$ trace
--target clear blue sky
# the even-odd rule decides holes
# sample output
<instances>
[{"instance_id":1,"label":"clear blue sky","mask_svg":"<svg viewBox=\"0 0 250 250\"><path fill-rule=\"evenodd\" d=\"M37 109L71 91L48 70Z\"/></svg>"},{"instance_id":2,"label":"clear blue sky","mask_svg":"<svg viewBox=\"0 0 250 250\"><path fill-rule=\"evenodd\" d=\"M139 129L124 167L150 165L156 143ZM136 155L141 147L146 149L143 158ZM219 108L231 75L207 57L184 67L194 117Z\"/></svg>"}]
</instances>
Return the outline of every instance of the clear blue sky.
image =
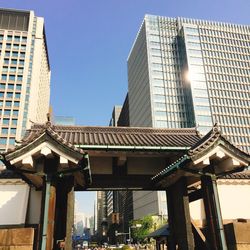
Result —
<instances>
[{"instance_id":1,"label":"clear blue sky","mask_svg":"<svg viewBox=\"0 0 250 250\"><path fill-rule=\"evenodd\" d=\"M0 0L0 7L9 8L29 9L34 10L36 15L44 17L52 75L51 80L51 102L55 115L75 116L77 124L88 125L107 125L111 116L112 109L115 104L122 104L127 90L127 75L126 60L144 15L151 14L174 17L180 16L236 23L245 24L250 24L250 0L152 0L27 0ZM79 205L90 202L91 210L87 211L89 214L92 210L93 193L86 198L82 195L77 195Z\"/></svg>"}]
</instances>

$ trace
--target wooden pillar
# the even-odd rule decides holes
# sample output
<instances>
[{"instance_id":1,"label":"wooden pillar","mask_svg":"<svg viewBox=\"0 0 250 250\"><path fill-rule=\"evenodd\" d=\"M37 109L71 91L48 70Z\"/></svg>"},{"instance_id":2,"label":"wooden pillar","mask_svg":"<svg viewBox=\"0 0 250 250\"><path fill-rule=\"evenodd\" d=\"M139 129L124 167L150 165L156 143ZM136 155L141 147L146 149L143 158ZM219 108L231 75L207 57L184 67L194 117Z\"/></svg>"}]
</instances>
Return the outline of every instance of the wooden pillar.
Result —
<instances>
[{"instance_id":1,"label":"wooden pillar","mask_svg":"<svg viewBox=\"0 0 250 250\"><path fill-rule=\"evenodd\" d=\"M56 196L56 188L53 184L50 188L49 208L48 215L47 233L47 241L46 250L50 250L53 249L53 243L54 239L53 237L54 233L55 215Z\"/></svg>"},{"instance_id":2,"label":"wooden pillar","mask_svg":"<svg viewBox=\"0 0 250 250\"><path fill-rule=\"evenodd\" d=\"M48 158L44 157L37 160L43 167L44 174L43 181L43 185L42 204L41 209L40 226L41 224L39 249L44 250L49 250L53 249L54 239L53 234L54 236L55 220L55 211L57 191L56 188L56 179L53 174L55 173L58 165L58 158Z\"/></svg>"},{"instance_id":3,"label":"wooden pillar","mask_svg":"<svg viewBox=\"0 0 250 250\"><path fill-rule=\"evenodd\" d=\"M54 231L55 213L56 193L56 189L51 176L46 176L44 177L44 181L43 196L42 201L41 220L40 218L41 224L40 249L45 250L51 250L53 247L53 242L54 238L53 237Z\"/></svg>"},{"instance_id":4,"label":"wooden pillar","mask_svg":"<svg viewBox=\"0 0 250 250\"><path fill-rule=\"evenodd\" d=\"M167 203L168 215L168 219L169 233L170 233L167 239L167 244L168 250L175 250L176 248L176 243L175 236L174 232L175 232L174 213L175 215L174 211L173 200L174 199L173 192L173 188L171 187L170 186L167 190Z\"/></svg>"},{"instance_id":5,"label":"wooden pillar","mask_svg":"<svg viewBox=\"0 0 250 250\"><path fill-rule=\"evenodd\" d=\"M67 206L67 218L66 231L65 246L65 250L72 250L72 231L74 224L74 205L75 199L74 192L74 188L73 185L71 189L68 193Z\"/></svg>"},{"instance_id":6,"label":"wooden pillar","mask_svg":"<svg viewBox=\"0 0 250 250\"><path fill-rule=\"evenodd\" d=\"M73 177L70 176L58 179L57 190L56 214L56 220L54 236L55 240L53 249L60 249L59 246L59 241L65 241L65 249L72 249L71 242L71 236L72 224L71 227L68 225L74 222L74 216L73 183Z\"/></svg>"},{"instance_id":7,"label":"wooden pillar","mask_svg":"<svg viewBox=\"0 0 250 250\"><path fill-rule=\"evenodd\" d=\"M207 234L207 238L209 242L209 247L212 249L216 250L223 249L223 250L227 249L225 238L223 225L222 221L220 208L217 190L216 182L215 178L213 181L212 176L202 176L201 179L201 183L203 194L204 205L206 217Z\"/></svg>"},{"instance_id":8,"label":"wooden pillar","mask_svg":"<svg viewBox=\"0 0 250 250\"><path fill-rule=\"evenodd\" d=\"M167 198L168 214L168 218L170 230L170 236L168 242L168 249L175 249L186 250L194 250L194 239L192 231L192 227L189 208L189 199L187 189L186 177L183 177L174 184L170 186L167 190Z\"/></svg>"}]
</instances>

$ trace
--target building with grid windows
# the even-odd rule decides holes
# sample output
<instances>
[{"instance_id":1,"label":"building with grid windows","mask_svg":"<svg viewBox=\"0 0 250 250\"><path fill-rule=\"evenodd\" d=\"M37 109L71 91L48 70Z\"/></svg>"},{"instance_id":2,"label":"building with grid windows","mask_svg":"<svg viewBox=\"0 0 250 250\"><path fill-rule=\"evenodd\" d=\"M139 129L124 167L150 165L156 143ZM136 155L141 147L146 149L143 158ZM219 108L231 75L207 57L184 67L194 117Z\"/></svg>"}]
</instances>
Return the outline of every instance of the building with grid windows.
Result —
<instances>
[{"instance_id":1,"label":"building with grid windows","mask_svg":"<svg viewBox=\"0 0 250 250\"><path fill-rule=\"evenodd\" d=\"M44 26L44 19L41 17L36 17L33 11L23 11L8 9L0 9L0 73L0 132L0 150L4 151L14 145L16 140L20 140L24 134L26 129L30 127L32 122L45 122L47 119L46 115L49 111L50 85L50 68Z\"/></svg>"},{"instance_id":2,"label":"building with grid windows","mask_svg":"<svg viewBox=\"0 0 250 250\"><path fill-rule=\"evenodd\" d=\"M136 126L174 128L197 127L201 134L207 133L211 128L216 122L224 135L234 144L249 153L250 149L250 57L250 26L182 18L171 18L158 16L146 15L144 19L128 57L128 100L129 126ZM161 206L165 201L165 193L141 191L133 193L134 204L134 217L137 218L149 213L154 214L165 214L167 209Z\"/></svg>"},{"instance_id":3,"label":"building with grid windows","mask_svg":"<svg viewBox=\"0 0 250 250\"><path fill-rule=\"evenodd\" d=\"M198 130L203 134L210 130L212 124L218 123L222 133L226 136L236 145L250 153L250 109L249 105L250 99L250 26L182 18L174 18L146 15L141 26L128 58L129 106L129 112L130 126L142 126L176 128L190 127L197 126Z\"/></svg>"}]
</instances>

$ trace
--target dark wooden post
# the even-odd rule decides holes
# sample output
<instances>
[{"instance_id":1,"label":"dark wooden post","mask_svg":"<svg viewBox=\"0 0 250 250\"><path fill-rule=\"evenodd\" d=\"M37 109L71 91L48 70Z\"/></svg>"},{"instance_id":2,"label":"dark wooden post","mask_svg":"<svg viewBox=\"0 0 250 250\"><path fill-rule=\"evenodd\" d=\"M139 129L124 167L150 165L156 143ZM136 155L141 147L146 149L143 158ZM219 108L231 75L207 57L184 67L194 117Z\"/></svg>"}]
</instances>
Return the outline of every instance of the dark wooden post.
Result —
<instances>
[{"instance_id":1,"label":"dark wooden post","mask_svg":"<svg viewBox=\"0 0 250 250\"><path fill-rule=\"evenodd\" d=\"M74 193L74 188L72 184L71 190L68 192L67 205L67 218L66 231L65 246L65 250L71 250L72 248L72 231L74 224L74 202L75 198Z\"/></svg>"},{"instance_id":2,"label":"dark wooden post","mask_svg":"<svg viewBox=\"0 0 250 250\"><path fill-rule=\"evenodd\" d=\"M170 231L170 236L168 242L168 249L177 249L176 248L183 250L193 250L195 246L194 245L194 239L192 231L192 227L190 215L189 204L189 199L187 189L186 177L183 177L174 184L170 186L167 190L167 195L168 215Z\"/></svg>"},{"instance_id":3,"label":"dark wooden post","mask_svg":"<svg viewBox=\"0 0 250 250\"><path fill-rule=\"evenodd\" d=\"M216 250L223 249L223 250L227 249L225 238L223 225L222 221L220 208L217 190L216 181L215 179L212 179L212 176L202 176L201 179L201 183L203 194L204 205L206 217L207 235L207 236L209 243L209 247Z\"/></svg>"},{"instance_id":4,"label":"dark wooden post","mask_svg":"<svg viewBox=\"0 0 250 250\"><path fill-rule=\"evenodd\" d=\"M54 247L53 249L60 249L59 246L59 241L65 241L65 249L72 249L71 242L71 235L72 225L74 221L74 209L73 188L73 184L74 178L71 176L66 176L68 177L59 178L57 184L57 191L56 214L56 220L54 238L55 238Z\"/></svg>"},{"instance_id":5,"label":"dark wooden post","mask_svg":"<svg viewBox=\"0 0 250 250\"><path fill-rule=\"evenodd\" d=\"M58 159L50 158L52 159L41 158L40 161L43 165L44 174L43 181L43 186L42 203L40 221L41 226L40 237L39 249L44 250L49 250L53 249L53 245L54 237L53 239L54 231L55 215L56 193L56 179L54 178L54 174L58 165Z\"/></svg>"},{"instance_id":6,"label":"dark wooden post","mask_svg":"<svg viewBox=\"0 0 250 250\"><path fill-rule=\"evenodd\" d=\"M53 239L54 231L55 217L55 213L56 195L56 189L55 185L51 185L50 190L49 206L48 217L47 234L47 241L46 250L50 250L53 249L53 245L54 237Z\"/></svg>"},{"instance_id":7,"label":"dark wooden post","mask_svg":"<svg viewBox=\"0 0 250 250\"><path fill-rule=\"evenodd\" d=\"M166 195L167 193L167 200L168 218L168 222L169 230L170 234L167 239L167 246L168 250L174 250L176 249L176 245L175 234L174 235L175 230L174 225L175 227L174 218L174 210L173 201L174 197L173 196L173 192L172 187L169 187L167 190Z\"/></svg>"}]
</instances>

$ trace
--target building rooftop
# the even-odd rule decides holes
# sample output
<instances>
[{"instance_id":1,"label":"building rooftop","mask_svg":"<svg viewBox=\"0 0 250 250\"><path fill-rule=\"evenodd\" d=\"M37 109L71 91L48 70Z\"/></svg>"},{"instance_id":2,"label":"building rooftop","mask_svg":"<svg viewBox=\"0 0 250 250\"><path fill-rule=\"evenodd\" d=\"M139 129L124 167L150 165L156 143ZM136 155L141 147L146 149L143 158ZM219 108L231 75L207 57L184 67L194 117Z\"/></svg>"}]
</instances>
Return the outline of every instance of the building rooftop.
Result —
<instances>
[{"instance_id":1,"label":"building rooftop","mask_svg":"<svg viewBox=\"0 0 250 250\"><path fill-rule=\"evenodd\" d=\"M200 140L200 137L195 128L175 129L158 129L150 128L116 127L101 127L79 126L72 126L52 125L51 128L55 133L68 143L72 145L85 147L93 145L100 146L128 146L135 147L133 146L148 147L175 147L189 148ZM27 143L33 140L33 138L37 137L37 134L41 132L45 125L36 124L29 130L26 136L23 140L23 143Z\"/></svg>"}]
</instances>

